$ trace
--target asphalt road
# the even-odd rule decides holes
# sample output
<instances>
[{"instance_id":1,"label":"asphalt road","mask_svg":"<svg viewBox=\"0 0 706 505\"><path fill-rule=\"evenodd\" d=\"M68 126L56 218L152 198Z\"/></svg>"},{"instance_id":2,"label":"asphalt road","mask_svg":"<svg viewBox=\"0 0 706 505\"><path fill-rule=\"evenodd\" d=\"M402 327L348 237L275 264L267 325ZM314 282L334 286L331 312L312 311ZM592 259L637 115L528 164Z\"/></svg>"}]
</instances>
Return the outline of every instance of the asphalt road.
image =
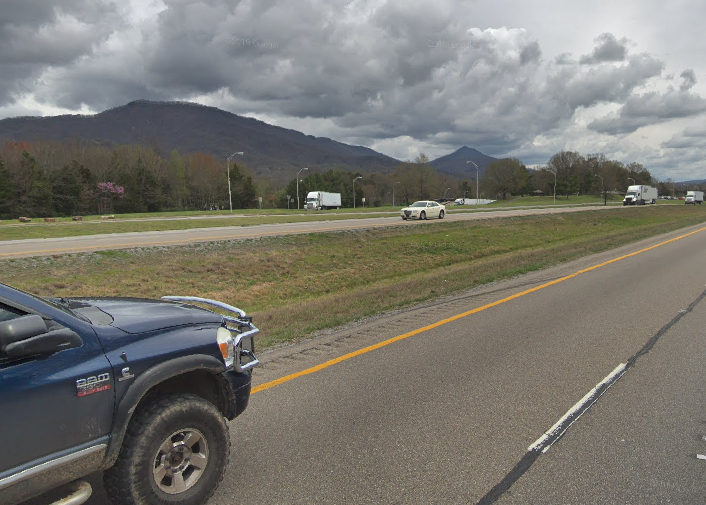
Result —
<instances>
[{"instance_id":1,"label":"asphalt road","mask_svg":"<svg viewBox=\"0 0 706 505\"><path fill-rule=\"evenodd\" d=\"M98 235L57 238L0 241L0 259L39 256L142 247L170 246L212 241L237 240L269 236L364 229L392 226L409 226L435 223L439 220L420 222L403 221L398 217L383 217L358 219L354 218L337 221L316 221L293 223L209 228L200 228L185 230L126 233L110 233ZM624 207L586 206L582 207L515 209L475 213L452 209L445 217L443 221L489 219L514 215L532 215L593 210L616 210Z\"/></svg>"},{"instance_id":2,"label":"asphalt road","mask_svg":"<svg viewBox=\"0 0 706 505\"><path fill-rule=\"evenodd\" d=\"M696 227L649 240L396 313L345 327L307 342L262 354L263 366L255 371L256 388L247 411L231 424L233 452L225 480L210 503L216 505L239 503L294 504L388 503L405 504L497 503L506 504L704 503L706 462L696 456L706 453L706 419L703 366L706 359L703 324L706 319L706 230ZM625 371L573 424L535 452L528 448L621 364ZM88 504L106 504L101 486Z\"/></svg>"}]
</instances>

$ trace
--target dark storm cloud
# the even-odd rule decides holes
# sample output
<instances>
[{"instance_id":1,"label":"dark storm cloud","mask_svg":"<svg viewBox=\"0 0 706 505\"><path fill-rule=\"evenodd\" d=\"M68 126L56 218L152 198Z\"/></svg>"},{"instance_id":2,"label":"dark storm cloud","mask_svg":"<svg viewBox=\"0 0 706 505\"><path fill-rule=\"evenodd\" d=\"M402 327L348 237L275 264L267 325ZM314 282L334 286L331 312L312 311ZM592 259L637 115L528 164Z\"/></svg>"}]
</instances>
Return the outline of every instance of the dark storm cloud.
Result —
<instances>
[{"instance_id":1,"label":"dark storm cloud","mask_svg":"<svg viewBox=\"0 0 706 505\"><path fill-rule=\"evenodd\" d=\"M13 95L31 90L34 84L33 80L48 68L66 66L83 56L91 54L95 45L107 38L113 30L120 26L120 21L116 16L116 9L112 2L89 0L59 0L50 2L43 0L5 0L0 3L0 95L0 105L13 102Z\"/></svg>"},{"instance_id":2,"label":"dark storm cloud","mask_svg":"<svg viewBox=\"0 0 706 505\"><path fill-rule=\"evenodd\" d=\"M523 48L520 54L520 60L521 64L525 64L539 62L541 55L541 49L537 41L533 41L527 45Z\"/></svg>"},{"instance_id":3,"label":"dark storm cloud","mask_svg":"<svg viewBox=\"0 0 706 505\"><path fill-rule=\"evenodd\" d=\"M596 120L588 125L589 129L606 134L621 134L630 133L644 126L661 123L671 119L695 116L706 112L706 100L700 96L687 92L678 92L673 91L663 94L652 92L631 96L620 109L617 114Z\"/></svg>"},{"instance_id":4,"label":"dark storm cloud","mask_svg":"<svg viewBox=\"0 0 706 505\"><path fill-rule=\"evenodd\" d=\"M272 118L293 127L314 125L317 134L369 145L398 138L438 146L474 145L496 155L531 146L536 137L564 139L583 111L607 104L622 107L616 115L591 122L593 131L622 133L684 115L689 107L699 111L703 101L693 89L697 79L690 69L681 74L680 92L652 97L635 93L669 80L661 76L666 63L647 53L629 54L629 41L606 32L597 37L591 54L579 57L567 52L544 62L543 54L556 54L541 45L535 34L520 28L479 26L476 0L333 0L329 2L269 0L167 0L162 3L124 0L115 4L85 0L34 1L13 0L0 5L0 28L0 53L0 107L14 92L29 91L38 102L75 110L83 105L98 111L140 98L197 100L238 113ZM639 100L658 107L649 115ZM8 4L18 10L3 14ZM587 133L583 124L576 136Z\"/></svg>"},{"instance_id":5,"label":"dark storm cloud","mask_svg":"<svg viewBox=\"0 0 706 505\"><path fill-rule=\"evenodd\" d=\"M673 136L669 141L663 142L661 146L664 148L681 149L706 148L706 129L702 128L689 128Z\"/></svg>"},{"instance_id":6,"label":"dark storm cloud","mask_svg":"<svg viewBox=\"0 0 706 505\"><path fill-rule=\"evenodd\" d=\"M571 65L575 64L575 61L570 53L561 53L560 55L556 56L554 61L556 65Z\"/></svg>"},{"instance_id":7,"label":"dark storm cloud","mask_svg":"<svg viewBox=\"0 0 706 505\"><path fill-rule=\"evenodd\" d=\"M648 55L643 54L629 57L625 65L604 64L588 67L584 66L578 67L565 65L556 73L550 76L547 82L547 92L557 100L564 103L572 110L582 107L590 107L599 103L622 102L638 87L645 84L649 79L659 76L662 71L664 64Z\"/></svg>"},{"instance_id":8,"label":"dark storm cloud","mask_svg":"<svg viewBox=\"0 0 706 505\"><path fill-rule=\"evenodd\" d=\"M682 72L680 76L683 80L683 81L680 87L680 91L686 91L690 89L695 85L697 81L695 73L692 69L687 69Z\"/></svg>"},{"instance_id":9,"label":"dark storm cloud","mask_svg":"<svg viewBox=\"0 0 706 505\"><path fill-rule=\"evenodd\" d=\"M581 64L591 64L605 62L617 62L624 61L627 55L627 47L628 41L625 37L617 40L613 34L609 33L604 33L594 40L598 43L590 55L582 56L579 60Z\"/></svg>"}]
</instances>

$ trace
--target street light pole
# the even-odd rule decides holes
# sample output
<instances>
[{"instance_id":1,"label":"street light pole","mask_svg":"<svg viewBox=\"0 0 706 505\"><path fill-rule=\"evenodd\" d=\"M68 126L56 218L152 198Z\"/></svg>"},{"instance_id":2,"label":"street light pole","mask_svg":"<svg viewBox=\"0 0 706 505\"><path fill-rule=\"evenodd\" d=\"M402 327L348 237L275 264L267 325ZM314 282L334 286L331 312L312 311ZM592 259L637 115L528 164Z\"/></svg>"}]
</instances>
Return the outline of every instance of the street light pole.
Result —
<instances>
[{"instance_id":1,"label":"street light pole","mask_svg":"<svg viewBox=\"0 0 706 505\"><path fill-rule=\"evenodd\" d=\"M307 167L303 167L297 172L296 181L297 201L297 210L301 209L300 208L300 201L298 188L299 180L299 175L301 171L305 170L309 171Z\"/></svg>"},{"instance_id":2,"label":"street light pole","mask_svg":"<svg viewBox=\"0 0 706 505\"><path fill-rule=\"evenodd\" d=\"M394 205L395 199L395 186L396 184L400 184L400 181L398 181L393 184L393 188L392 205L394 209L395 203Z\"/></svg>"},{"instance_id":3,"label":"street light pole","mask_svg":"<svg viewBox=\"0 0 706 505\"><path fill-rule=\"evenodd\" d=\"M636 184L635 179L628 177L629 182L631 179L633 182L633 184Z\"/></svg>"},{"instance_id":4,"label":"street light pole","mask_svg":"<svg viewBox=\"0 0 706 505\"><path fill-rule=\"evenodd\" d=\"M451 189L450 186L448 189L447 187L444 191L443 197L445 200L446 196L446 192Z\"/></svg>"},{"instance_id":5,"label":"street light pole","mask_svg":"<svg viewBox=\"0 0 706 505\"><path fill-rule=\"evenodd\" d=\"M362 179L362 176L357 176L359 177L354 178L352 182L353 194L353 207L355 210L355 181L359 179Z\"/></svg>"},{"instance_id":6,"label":"street light pole","mask_svg":"<svg viewBox=\"0 0 706 505\"><path fill-rule=\"evenodd\" d=\"M476 170L476 210L478 209L479 191L479 168L477 164L475 162L471 161L466 161L466 164L472 164L475 166Z\"/></svg>"},{"instance_id":7,"label":"street light pole","mask_svg":"<svg viewBox=\"0 0 706 505\"><path fill-rule=\"evenodd\" d=\"M598 175L600 174L594 174L601 179L601 184L604 195L604 206L608 205L607 204L607 195L605 191L605 188L602 176Z\"/></svg>"},{"instance_id":8,"label":"street light pole","mask_svg":"<svg viewBox=\"0 0 706 505\"><path fill-rule=\"evenodd\" d=\"M232 154L227 158L227 173L228 185L229 201L229 205L230 213L232 213L232 202L231 183L229 173L229 164L232 158L237 155L241 155L241 156L245 153L243 152L236 152Z\"/></svg>"}]
</instances>

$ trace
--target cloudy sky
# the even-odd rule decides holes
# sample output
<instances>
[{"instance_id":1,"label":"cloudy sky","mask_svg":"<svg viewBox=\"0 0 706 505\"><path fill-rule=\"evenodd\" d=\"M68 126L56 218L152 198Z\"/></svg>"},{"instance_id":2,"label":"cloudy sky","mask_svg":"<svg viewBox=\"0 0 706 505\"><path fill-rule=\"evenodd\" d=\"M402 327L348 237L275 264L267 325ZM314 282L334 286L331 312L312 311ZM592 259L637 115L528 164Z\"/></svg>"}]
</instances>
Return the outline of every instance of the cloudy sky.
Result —
<instances>
[{"instance_id":1,"label":"cloudy sky","mask_svg":"<svg viewBox=\"0 0 706 505\"><path fill-rule=\"evenodd\" d=\"M57 0L1 0L0 5L0 117L97 112L138 99L195 101L311 134L372 148L399 159L412 159L422 151L432 159L467 145L495 157L516 156L528 165L543 164L560 149L602 154L625 162L640 161L659 179L706 179L706 38L702 24L706 17L706 3L701 0L594 0L588 3L557 0Z\"/></svg>"}]
</instances>

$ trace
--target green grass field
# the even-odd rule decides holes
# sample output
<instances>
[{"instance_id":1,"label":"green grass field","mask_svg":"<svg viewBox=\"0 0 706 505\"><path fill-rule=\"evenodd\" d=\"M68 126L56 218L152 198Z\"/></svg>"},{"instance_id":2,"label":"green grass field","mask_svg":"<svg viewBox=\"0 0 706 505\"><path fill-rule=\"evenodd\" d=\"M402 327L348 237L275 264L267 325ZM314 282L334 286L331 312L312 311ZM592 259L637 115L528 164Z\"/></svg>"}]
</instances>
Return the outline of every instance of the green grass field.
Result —
<instances>
[{"instance_id":1,"label":"green grass field","mask_svg":"<svg viewBox=\"0 0 706 505\"><path fill-rule=\"evenodd\" d=\"M40 219L34 219L29 223L20 223L16 220L8 220L0 221L0 241L11 240L82 236L111 233L125 233L149 231L162 231L214 227L239 226L310 221L315 220L334 220L396 215L401 207L383 206L313 212L299 210L269 209L261 211L256 209L236 210L231 214L227 211L199 212L186 212L116 215L114 219L101 219L101 216L84 216L82 221L75 222L68 218L56 218L56 222L48 223ZM550 206L554 203L552 197L520 197L505 201L500 201L478 207L479 212L506 208ZM601 204L596 196L581 196L557 199L556 205L584 205ZM462 206L448 205L446 209L450 212L475 212L475 206Z\"/></svg>"},{"instance_id":2,"label":"green grass field","mask_svg":"<svg viewBox=\"0 0 706 505\"><path fill-rule=\"evenodd\" d=\"M706 222L706 207L659 205L625 209L621 212L590 211L557 215L505 218L489 221L439 222L431 226L391 227L367 230L275 237L174 247L147 248L0 261L1 282L35 293L48 296L134 296L156 298L166 294L199 296L217 299L237 306L253 314L262 334L258 345L267 347L304 338L316 331L535 270L690 225Z\"/></svg>"}]
</instances>

